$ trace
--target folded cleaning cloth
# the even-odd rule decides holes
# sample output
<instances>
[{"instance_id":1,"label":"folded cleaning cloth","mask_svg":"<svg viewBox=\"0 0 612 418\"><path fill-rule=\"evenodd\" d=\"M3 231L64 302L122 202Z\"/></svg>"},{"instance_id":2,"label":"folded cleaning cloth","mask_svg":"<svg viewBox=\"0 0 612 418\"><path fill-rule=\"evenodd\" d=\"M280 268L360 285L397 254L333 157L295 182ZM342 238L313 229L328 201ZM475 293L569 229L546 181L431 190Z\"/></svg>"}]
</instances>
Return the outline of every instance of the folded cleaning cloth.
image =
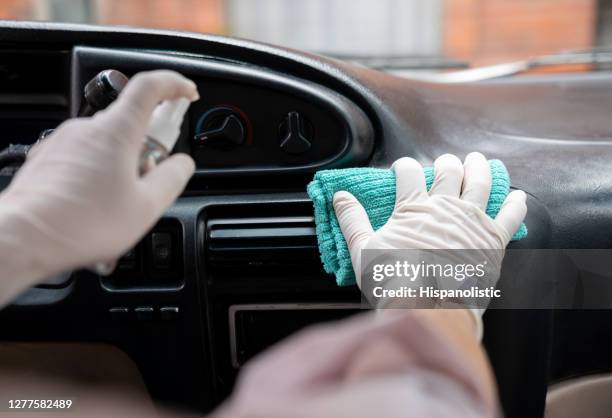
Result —
<instances>
[{"instance_id":1,"label":"folded cleaning cloth","mask_svg":"<svg viewBox=\"0 0 612 418\"><path fill-rule=\"evenodd\" d=\"M326 272L335 275L338 286L355 285L355 277L348 248L337 220L332 203L333 195L338 191L348 191L358 199L365 209L375 231L384 225L390 217L394 208L396 183L394 173L388 169L366 168L350 168L319 171L315 175L313 181L307 186L307 191L314 204L316 229L321 259ZM510 188L510 178L505 166L500 160L489 160L492 177L492 184L486 212L491 218L495 218L507 196ZM426 167L424 171L428 191L434 179L433 167ZM519 240L527 236L527 228L523 223L512 239Z\"/></svg>"}]
</instances>

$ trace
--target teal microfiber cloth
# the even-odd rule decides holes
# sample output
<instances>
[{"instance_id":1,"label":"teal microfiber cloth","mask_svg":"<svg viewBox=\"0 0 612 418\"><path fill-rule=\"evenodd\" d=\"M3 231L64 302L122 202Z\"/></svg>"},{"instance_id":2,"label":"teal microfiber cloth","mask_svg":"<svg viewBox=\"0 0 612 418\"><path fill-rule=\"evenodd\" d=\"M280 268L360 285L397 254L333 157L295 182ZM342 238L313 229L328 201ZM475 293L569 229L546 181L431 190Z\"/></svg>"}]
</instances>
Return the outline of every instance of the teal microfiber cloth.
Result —
<instances>
[{"instance_id":1,"label":"teal microfiber cloth","mask_svg":"<svg viewBox=\"0 0 612 418\"><path fill-rule=\"evenodd\" d=\"M326 272L335 275L338 286L347 286L355 283L355 277L347 244L343 236L332 205L333 195L338 191L344 190L353 194L365 208L373 228L377 230L385 224L390 217L394 208L396 183L394 174L390 169L367 168L350 168L344 169L323 170L316 173L313 180L307 187L307 191L314 204L316 229L321 259ZM489 160L492 177L492 186L486 212L491 218L495 218L509 192L510 182L508 171L500 160ZM433 183L434 173L433 167L426 167L424 171L428 191ZM519 240L527 236L527 228L523 223L512 239Z\"/></svg>"}]
</instances>

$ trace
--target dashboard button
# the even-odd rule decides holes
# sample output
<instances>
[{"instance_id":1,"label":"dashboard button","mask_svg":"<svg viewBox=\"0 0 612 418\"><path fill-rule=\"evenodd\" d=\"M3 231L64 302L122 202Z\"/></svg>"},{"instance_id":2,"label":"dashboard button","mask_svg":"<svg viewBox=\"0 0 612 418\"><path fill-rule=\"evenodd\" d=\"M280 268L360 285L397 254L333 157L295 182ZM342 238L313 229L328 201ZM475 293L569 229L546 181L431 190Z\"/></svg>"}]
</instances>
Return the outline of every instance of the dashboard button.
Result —
<instances>
[{"instance_id":1,"label":"dashboard button","mask_svg":"<svg viewBox=\"0 0 612 418\"><path fill-rule=\"evenodd\" d=\"M201 145L209 145L221 148L230 148L234 146L242 145L245 141L246 137L246 131L244 123L240 117L230 109L224 108L219 108L211 111L205 115L200 125L202 130L195 135L194 139Z\"/></svg>"},{"instance_id":2,"label":"dashboard button","mask_svg":"<svg viewBox=\"0 0 612 418\"><path fill-rule=\"evenodd\" d=\"M314 134L314 130L310 122L297 112L290 112L281 123L279 128L280 138L280 148L284 151L290 154L302 154L310 149Z\"/></svg>"},{"instance_id":3,"label":"dashboard button","mask_svg":"<svg viewBox=\"0 0 612 418\"><path fill-rule=\"evenodd\" d=\"M178 319L180 314L180 311L178 306L166 306L160 308L161 319L165 321L170 321Z\"/></svg>"},{"instance_id":4,"label":"dashboard button","mask_svg":"<svg viewBox=\"0 0 612 418\"><path fill-rule=\"evenodd\" d=\"M129 314L129 308L125 307L113 307L109 309L109 312L110 316L113 321L124 321L128 318Z\"/></svg>"},{"instance_id":5,"label":"dashboard button","mask_svg":"<svg viewBox=\"0 0 612 418\"><path fill-rule=\"evenodd\" d=\"M155 232L151 234L151 252L153 268L160 270L166 270L172 268L173 255L172 238L170 233L164 232Z\"/></svg>"},{"instance_id":6,"label":"dashboard button","mask_svg":"<svg viewBox=\"0 0 612 418\"><path fill-rule=\"evenodd\" d=\"M154 319L154 308L152 307L147 306L143 307L136 307L134 310L136 317L137 320L142 321L150 321Z\"/></svg>"}]
</instances>

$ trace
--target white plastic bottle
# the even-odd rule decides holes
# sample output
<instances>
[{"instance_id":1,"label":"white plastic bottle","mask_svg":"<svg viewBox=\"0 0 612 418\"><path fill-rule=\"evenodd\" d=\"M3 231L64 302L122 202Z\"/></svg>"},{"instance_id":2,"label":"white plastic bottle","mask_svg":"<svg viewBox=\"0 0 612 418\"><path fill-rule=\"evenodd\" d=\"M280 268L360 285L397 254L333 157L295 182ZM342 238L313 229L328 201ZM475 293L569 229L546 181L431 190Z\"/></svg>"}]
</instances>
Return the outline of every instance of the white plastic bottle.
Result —
<instances>
[{"instance_id":1,"label":"white plastic bottle","mask_svg":"<svg viewBox=\"0 0 612 418\"><path fill-rule=\"evenodd\" d=\"M143 175L157 164L167 157L174 147L179 136L182 123L190 102L187 98L180 98L178 99L165 101L158 105L154 111L147 129L145 144L141 155L140 166L140 174Z\"/></svg>"}]
</instances>

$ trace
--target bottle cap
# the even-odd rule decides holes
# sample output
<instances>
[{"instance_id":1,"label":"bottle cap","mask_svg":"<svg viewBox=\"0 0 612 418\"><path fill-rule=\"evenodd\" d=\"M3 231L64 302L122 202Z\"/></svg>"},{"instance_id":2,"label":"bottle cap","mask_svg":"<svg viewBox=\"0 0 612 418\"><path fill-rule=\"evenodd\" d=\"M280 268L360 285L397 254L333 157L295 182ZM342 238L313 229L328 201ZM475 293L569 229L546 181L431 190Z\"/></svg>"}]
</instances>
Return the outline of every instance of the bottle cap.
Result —
<instances>
[{"instance_id":1,"label":"bottle cap","mask_svg":"<svg viewBox=\"0 0 612 418\"><path fill-rule=\"evenodd\" d=\"M161 145L169 152L173 149L176 142L180 134L180 129L186 112L191 102L186 98L182 97L177 99L164 101L156 107L152 115L148 126L146 135L156 141Z\"/></svg>"}]
</instances>

